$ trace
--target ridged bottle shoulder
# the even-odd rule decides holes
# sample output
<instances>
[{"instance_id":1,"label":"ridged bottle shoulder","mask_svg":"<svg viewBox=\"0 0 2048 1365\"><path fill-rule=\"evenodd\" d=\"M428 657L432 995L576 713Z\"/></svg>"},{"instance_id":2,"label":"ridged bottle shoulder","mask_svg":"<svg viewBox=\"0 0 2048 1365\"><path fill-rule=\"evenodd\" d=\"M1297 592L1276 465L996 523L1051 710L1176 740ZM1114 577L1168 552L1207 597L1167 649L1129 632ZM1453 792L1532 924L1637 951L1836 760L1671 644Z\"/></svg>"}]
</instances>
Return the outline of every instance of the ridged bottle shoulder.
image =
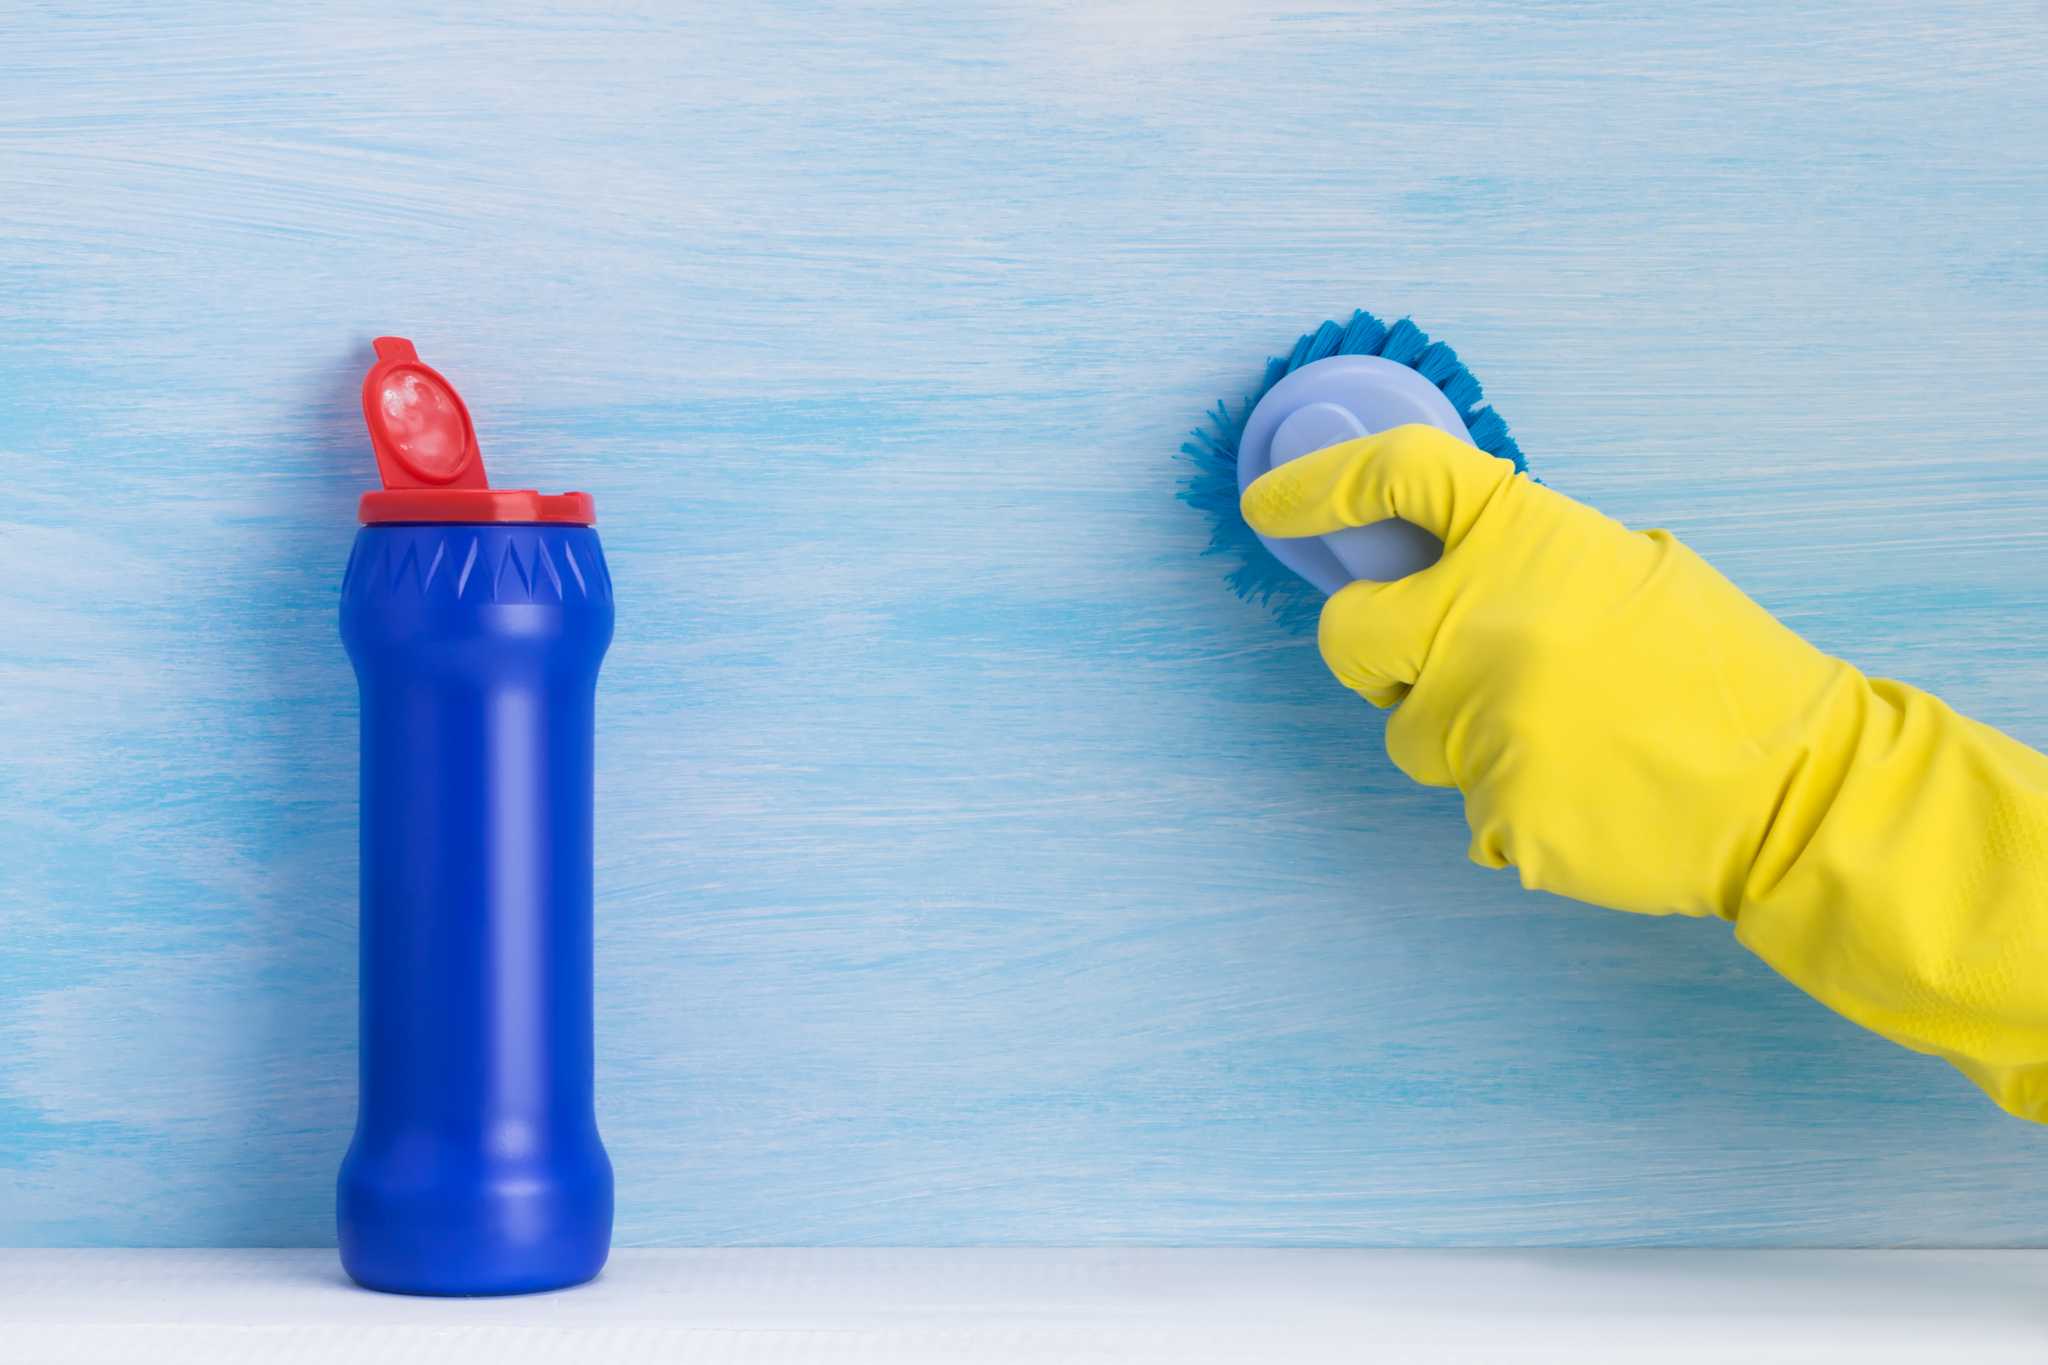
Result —
<instances>
[{"instance_id":1,"label":"ridged bottle shoulder","mask_svg":"<svg viewBox=\"0 0 2048 1365\"><path fill-rule=\"evenodd\" d=\"M611 607L612 587L598 537L589 527L537 524L368 525L358 533L342 582L343 607L372 608L379 606L521 604Z\"/></svg>"}]
</instances>

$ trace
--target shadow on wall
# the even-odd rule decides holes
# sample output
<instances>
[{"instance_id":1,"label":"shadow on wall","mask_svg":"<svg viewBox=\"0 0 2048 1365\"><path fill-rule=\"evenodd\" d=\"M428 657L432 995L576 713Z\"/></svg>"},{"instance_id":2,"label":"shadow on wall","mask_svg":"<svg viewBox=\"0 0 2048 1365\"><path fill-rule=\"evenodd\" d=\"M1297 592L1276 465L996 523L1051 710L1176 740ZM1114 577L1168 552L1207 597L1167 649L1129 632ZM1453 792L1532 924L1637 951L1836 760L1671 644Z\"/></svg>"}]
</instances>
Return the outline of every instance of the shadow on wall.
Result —
<instances>
[{"instance_id":1,"label":"shadow on wall","mask_svg":"<svg viewBox=\"0 0 2048 1365\"><path fill-rule=\"evenodd\" d=\"M272 586L261 598L268 610L249 614L250 658L263 674L252 681L263 712L252 729L252 769L263 774L269 809L247 811L248 860L258 880L250 906L248 978L238 984L259 1065L238 1167L249 1178L220 1187L235 1192L213 1233L218 1240L299 1245L332 1241L334 1178L353 1124L356 1050L357 790L355 683L337 632L337 592L355 527L355 498L375 480L360 409L360 378L371 357L368 336L334 355L311 379L310 392L275 441L295 454L271 511L247 539L252 571Z\"/></svg>"},{"instance_id":2,"label":"shadow on wall","mask_svg":"<svg viewBox=\"0 0 2048 1365\"><path fill-rule=\"evenodd\" d=\"M20 582L0 666L34 736L16 825L0 829L11 939L42 946L18 977L0 960L0 1241L17 1244L248 1245L328 1243L333 1236L332 1185L352 1121L355 1020L355 689L336 629L336 592L353 530L352 503L369 470L356 394L368 346L361 344L289 375L259 405L225 381L143 433L116 407L53 403L86 419L25 435L25 491L63 487L80 450L119 442L127 458L105 468L105 497L25 502L9 555L37 569ZM218 373L237 376L269 362L228 345ZM87 395L112 389L109 377L87 369L75 380Z\"/></svg>"},{"instance_id":3,"label":"shadow on wall","mask_svg":"<svg viewBox=\"0 0 2048 1365\"><path fill-rule=\"evenodd\" d=\"M372 473L357 395L370 350L364 337L309 372L301 399L261 434L263 444L230 451L225 458L276 471L240 514L229 510L215 524L216 552L238 566L222 579L240 594L214 603L214 664L243 701L216 697L206 706L218 715L242 714L242 734L204 761L218 766L206 778L228 788L216 803L240 876L220 889L224 950L213 995L202 1007L220 1029L202 1063L216 1068L210 1111L195 1104L185 1120L221 1150L188 1152L209 1177L203 1195L164 1209L181 1240L202 1244L325 1245L333 1238L333 1184L353 1120L356 956L356 718L354 682L336 629L337 591L355 525L353 502Z\"/></svg>"}]
</instances>

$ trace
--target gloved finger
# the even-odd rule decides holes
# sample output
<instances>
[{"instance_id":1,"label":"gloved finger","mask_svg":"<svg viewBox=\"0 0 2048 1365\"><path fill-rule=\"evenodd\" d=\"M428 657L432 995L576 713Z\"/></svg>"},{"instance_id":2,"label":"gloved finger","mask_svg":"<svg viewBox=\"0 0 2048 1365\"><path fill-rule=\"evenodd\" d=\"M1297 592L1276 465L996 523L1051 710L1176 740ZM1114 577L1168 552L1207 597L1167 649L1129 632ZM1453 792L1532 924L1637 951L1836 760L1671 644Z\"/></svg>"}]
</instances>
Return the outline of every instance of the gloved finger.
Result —
<instances>
[{"instance_id":1,"label":"gloved finger","mask_svg":"<svg viewBox=\"0 0 2048 1365\"><path fill-rule=\"evenodd\" d=\"M1391 761L1414 782L1430 787L1451 787L1456 785L1456 776L1450 764L1446 746L1446 729L1443 716L1434 713L1425 703L1425 698L1418 697L1400 707L1389 720L1385 732L1385 747Z\"/></svg>"},{"instance_id":2,"label":"gloved finger","mask_svg":"<svg viewBox=\"0 0 2048 1365\"><path fill-rule=\"evenodd\" d=\"M1383 709L1401 703L1416 682L1446 613L1454 583L1447 577L1428 570L1393 582L1355 581L1326 600L1319 620L1318 641L1323 660L1340 682Z\"/></svg>"},{"instance_id":3,"label":"gloved finger","mask_svg":"<svg viewBox=\"0 0 2048 1365\"><path fill-rule=\"evenodd\" d=\"M1286 538L1320 535L1396 517L1434 533L1450 551L1463 539L1494 495L1514 477L1514 466L1432 426L1410 424L1320 450L1270 470L1252 483L1241 496L1241 510L1249 525L1263 535Z\"/></svg>"}]
</instances>

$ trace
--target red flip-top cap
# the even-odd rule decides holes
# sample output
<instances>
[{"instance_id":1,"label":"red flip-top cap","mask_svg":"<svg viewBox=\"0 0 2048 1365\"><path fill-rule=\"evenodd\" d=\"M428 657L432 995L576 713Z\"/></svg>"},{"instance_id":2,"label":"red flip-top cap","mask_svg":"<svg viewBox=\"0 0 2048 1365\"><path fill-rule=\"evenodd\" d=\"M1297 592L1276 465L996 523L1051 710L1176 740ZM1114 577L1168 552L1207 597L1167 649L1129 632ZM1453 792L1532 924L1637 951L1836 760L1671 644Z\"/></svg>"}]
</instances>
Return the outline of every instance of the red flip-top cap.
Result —
<instances>
[{"instance_id":1,"label":"red flip-top cap","mask_svg":"<svg viewBox=\"0 0 2048 1365\"><path fill-rule=\"evenodd\" d=\"M594 523L594 503L587 493L542 494L530 489L490 489L473 425L463 400L439 373L420 361L411 341L398 337L379 337L373 343L378 360L365 376L361 401L384 488L362 494L358 518L364 523L417 522L546 522L588 525Z\"/></svg>"}]
</instances>

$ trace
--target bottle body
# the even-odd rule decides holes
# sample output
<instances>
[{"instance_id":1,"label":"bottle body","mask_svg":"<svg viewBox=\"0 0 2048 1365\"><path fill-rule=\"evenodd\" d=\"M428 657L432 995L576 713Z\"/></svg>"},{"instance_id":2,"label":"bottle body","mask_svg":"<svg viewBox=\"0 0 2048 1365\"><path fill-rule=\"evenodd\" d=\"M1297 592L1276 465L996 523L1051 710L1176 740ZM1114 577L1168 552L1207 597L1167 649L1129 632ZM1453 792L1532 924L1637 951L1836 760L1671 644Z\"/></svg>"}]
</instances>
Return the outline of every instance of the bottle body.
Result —
<instances>
[{"instance_id":1,"label":"bottle body","mask_svg":"<svg viewBox=\"0 0 2048 1365\"><path fill-rule=\"evenodd\" d=\"M596 676L613 627L611 588L596 533L586 525L376 524L361 528L343 585L342 630L361 695L360 1044L358 1120L338 1184L338 1232L344 1268L365 1287L423 1294L502 1294L562 1287L594 1277L609 1253L613 1178L594 1117L592 966L593 727Z\"/></svg>"}]
</instances>

